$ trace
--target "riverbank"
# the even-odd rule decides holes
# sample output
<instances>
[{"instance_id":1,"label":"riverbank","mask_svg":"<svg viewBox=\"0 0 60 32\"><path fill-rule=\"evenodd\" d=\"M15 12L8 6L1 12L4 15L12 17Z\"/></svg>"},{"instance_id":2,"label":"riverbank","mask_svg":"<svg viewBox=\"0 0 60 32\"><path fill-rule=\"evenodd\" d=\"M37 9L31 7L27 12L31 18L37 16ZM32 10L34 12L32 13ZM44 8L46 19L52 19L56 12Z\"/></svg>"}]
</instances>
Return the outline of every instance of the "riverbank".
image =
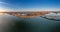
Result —
<instances>
[{"instance_id":1,"label":"riverbank","mask_svg":"<svg viewBox=\"0 0 60 32\"><path fill-rule=\"evenodd\" d=\"M38 17L36 16L18 16L17 17L25 18L29 18Z\"/></svg>"}]
</instances>

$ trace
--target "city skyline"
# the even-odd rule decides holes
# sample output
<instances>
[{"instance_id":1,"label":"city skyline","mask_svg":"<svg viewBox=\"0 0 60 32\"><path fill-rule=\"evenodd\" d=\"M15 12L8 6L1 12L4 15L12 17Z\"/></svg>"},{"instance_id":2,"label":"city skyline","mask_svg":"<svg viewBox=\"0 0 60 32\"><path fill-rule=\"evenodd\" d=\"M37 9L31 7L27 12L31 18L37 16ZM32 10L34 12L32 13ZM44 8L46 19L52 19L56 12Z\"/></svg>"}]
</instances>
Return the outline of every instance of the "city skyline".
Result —
<instances>
[{"instance_id":1,"label":"city skyline","mask_svg":"<svg viewBox=\"0 0 60 32\"><path fill-rule=\"evenodd\" d=\"M3 11L60 11L60 0L0 0L0 12Z\"/></svg>"}]
</instances>

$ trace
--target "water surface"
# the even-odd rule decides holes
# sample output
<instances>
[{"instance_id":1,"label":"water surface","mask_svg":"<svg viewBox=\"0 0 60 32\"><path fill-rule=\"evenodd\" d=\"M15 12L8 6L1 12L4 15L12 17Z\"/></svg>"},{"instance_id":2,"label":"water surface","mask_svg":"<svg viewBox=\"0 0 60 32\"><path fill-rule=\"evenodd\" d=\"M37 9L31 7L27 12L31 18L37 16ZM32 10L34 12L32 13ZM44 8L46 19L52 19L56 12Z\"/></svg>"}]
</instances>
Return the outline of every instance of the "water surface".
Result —
<instances>
[{"instance_id":1,"label":"water surface","mask_svg":"<svg viewBox=\"0 0 60 32\"><path fill-rule=\"evenodd\" d=\"M37 17L29 18L23 18L25 19L18 17L6 14L1 16L0 17L0 32L59 32L60 30L59 31L60 27L60 21L49 20L38 16Z\"/></svg>"}]
</instances>

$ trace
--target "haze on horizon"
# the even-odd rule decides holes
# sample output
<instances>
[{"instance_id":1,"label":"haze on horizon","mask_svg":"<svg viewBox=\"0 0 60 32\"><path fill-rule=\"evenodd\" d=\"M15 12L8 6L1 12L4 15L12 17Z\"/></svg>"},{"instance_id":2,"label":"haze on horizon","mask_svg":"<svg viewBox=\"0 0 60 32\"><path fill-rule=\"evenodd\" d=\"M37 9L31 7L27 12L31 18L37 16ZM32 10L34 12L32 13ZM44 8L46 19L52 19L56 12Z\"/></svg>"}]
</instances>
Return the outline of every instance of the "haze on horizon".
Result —
<instances>
[{"instance_id":1,"label":"haze on horizon","mask_svg":"<svg viewBox=\"0 0 60 32\"><path fill-rule=\"evenodd\" d=\"M7 11L60 11L60 0L0 0L0 12Z\"/></svg>"}]
</instances>

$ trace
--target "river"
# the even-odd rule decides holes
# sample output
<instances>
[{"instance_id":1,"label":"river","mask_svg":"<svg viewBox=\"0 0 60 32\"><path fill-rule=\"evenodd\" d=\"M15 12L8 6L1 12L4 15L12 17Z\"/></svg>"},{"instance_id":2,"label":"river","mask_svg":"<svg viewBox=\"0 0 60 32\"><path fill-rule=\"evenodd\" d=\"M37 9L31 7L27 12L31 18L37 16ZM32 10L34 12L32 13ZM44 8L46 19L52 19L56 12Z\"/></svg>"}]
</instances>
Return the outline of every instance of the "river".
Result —
<instances>
[{"instance_id":1,"label":"river","mask_svg":"<svg viewBox=\"0 0 60 32\"><path fill-rule=\"evenodd\" d=\"M7 14L0 16L0 32L60 32L60 21L49 20L38 16L37 17L29 18L23 18L25 19L21 18Z\"/></svg>"}]
</instances>

